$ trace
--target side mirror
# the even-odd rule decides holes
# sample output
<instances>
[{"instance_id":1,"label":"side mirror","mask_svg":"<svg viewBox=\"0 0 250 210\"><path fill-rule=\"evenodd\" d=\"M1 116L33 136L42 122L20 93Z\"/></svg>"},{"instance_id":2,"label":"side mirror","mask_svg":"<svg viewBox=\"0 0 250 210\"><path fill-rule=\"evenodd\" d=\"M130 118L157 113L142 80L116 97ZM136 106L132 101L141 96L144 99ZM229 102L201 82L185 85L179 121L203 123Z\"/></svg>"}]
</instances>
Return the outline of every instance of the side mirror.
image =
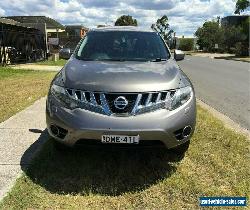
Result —
<instances>
[{"instance_id":1,"label":"side mirror","mask_svg":"<svg viewBox=\"0 0 250 210\"><path fill-rule=\"evenodd\" d=\"M174 59L177 61L183 60L185 56L185 53L183 51L179 50L174 50Z\"/></svg>"},{"instance_id":2,"label":"side mirror","mask_svg":"<svg viewBox=\"0 0 250 210\"><path fill-rule=\"evenodd\" d=\"M72 53L70 48L64 48L60 50L59 53L59 57L63 59L69 59L71 57Z\"/></svg>"}]
</instances>

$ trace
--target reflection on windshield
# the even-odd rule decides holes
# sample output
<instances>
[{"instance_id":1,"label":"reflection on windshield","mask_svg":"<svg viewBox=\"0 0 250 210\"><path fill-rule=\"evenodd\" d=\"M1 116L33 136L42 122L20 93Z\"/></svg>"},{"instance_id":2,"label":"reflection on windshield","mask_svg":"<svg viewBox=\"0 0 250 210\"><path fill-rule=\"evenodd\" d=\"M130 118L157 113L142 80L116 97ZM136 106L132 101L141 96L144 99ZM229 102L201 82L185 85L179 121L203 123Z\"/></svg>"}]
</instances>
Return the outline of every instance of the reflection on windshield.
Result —
<instances>
[{"instance_id":1,"label":"reflection on windshield","mask_svg":"<svg viewBox=\"0 0 250 210\"><path fill-rule=\"evenodd\" d=\"M81 60L114 61L149 61L158 62L167 60L170 56L170 55L164 43L158 34L151 32L134 32L126 31L128 32L120 31L114 31L110 32L91 32L85 37L80 46L77 52L76 57Z\"/></svg>"}]
</instances>

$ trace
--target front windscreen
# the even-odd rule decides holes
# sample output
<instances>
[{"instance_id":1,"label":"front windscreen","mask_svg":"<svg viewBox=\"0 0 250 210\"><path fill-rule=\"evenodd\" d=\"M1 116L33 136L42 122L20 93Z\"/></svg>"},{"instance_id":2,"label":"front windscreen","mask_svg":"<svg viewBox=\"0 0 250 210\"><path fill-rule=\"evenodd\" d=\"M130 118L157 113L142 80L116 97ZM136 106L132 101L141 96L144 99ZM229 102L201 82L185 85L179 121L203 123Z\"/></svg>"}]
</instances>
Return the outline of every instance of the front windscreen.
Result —
<instances>
[{"instance_id":1,"label":"front windscreen","mask_svg":"<svg viewBox=\"0 0 250 210\"><path fill-rule=\"evenodd\" d=\"M76 53L76 58L83 60L100 60L135 61L145 61L157 59L169 59L170 55L168 50L160 36L156 33L152 32L142 32L122 31L118 31L98 32L92 31L94 32L89 32L87 36L82 41Z\"/></svg>"}]
</instances>

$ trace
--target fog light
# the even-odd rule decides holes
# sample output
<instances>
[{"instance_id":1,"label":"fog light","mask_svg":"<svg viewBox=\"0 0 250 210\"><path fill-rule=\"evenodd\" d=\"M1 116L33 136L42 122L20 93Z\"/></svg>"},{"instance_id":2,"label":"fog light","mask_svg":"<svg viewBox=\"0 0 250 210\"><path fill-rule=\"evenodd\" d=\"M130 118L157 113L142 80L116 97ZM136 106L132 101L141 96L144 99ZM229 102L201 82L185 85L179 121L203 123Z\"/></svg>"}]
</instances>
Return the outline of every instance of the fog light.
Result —
<instances>
[{"instance_id":1,"label":"fog light","mask_svg":"<svg viewBox=\"0 0 250 210\"><path fill-rule=\"evenodd\" d=\"M52 126L51 124L50 129L53 135L58 136L59 134L59 130L57 126L53 125Z\"/></svg>"},{"instance_id":2,"label":"fog light","mask_svg":"<svg viewBox=\"0 0 250 210\"><path fill-rule=\"evenodd\" d=\"M184 138L188 137L191 133L192 129L191 126L186 126L183 130L182 134Z\"/></svg>"}]
</instances>

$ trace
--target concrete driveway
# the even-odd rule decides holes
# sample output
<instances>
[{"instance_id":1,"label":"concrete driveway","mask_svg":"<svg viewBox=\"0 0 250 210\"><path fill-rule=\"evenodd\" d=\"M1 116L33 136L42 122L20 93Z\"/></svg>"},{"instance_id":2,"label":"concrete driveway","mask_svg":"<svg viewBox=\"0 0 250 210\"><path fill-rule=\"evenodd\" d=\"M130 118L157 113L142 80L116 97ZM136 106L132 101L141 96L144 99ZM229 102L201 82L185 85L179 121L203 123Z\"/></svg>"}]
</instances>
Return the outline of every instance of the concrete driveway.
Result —
<instances>
[{"instance_id":1,"label":"concrete driveway","mask_svg":"<svg viewBox=\"0 0 250 210\"><path fill-rule=\"evenodd\" d=\"M42 98L34 103L33 105L13 116L4 122L0 123L0 130L1 134L0 137L0 200L10 189L15 182L16 179L29 164L35 153L41 149L41 145L48 139L48 135L46 131L43 130L46 128L45 117L45 98Z\"/></svg>"},{"instance_id":2,"label":"concrete driveway","mask_svg":"<svg viewBox=\"0 0 250 210\"><path fill-rule=\"evenodd\" d=\"M189 77L192 81L194 85L196 92L197 97L207 104L226 115L246 129L250 130L250 64L245 62L238 61L220 60L215 59L200 57L190 56L186 56L184 60L177 62L182 69Z\"/></svg>"}]
</instances>

